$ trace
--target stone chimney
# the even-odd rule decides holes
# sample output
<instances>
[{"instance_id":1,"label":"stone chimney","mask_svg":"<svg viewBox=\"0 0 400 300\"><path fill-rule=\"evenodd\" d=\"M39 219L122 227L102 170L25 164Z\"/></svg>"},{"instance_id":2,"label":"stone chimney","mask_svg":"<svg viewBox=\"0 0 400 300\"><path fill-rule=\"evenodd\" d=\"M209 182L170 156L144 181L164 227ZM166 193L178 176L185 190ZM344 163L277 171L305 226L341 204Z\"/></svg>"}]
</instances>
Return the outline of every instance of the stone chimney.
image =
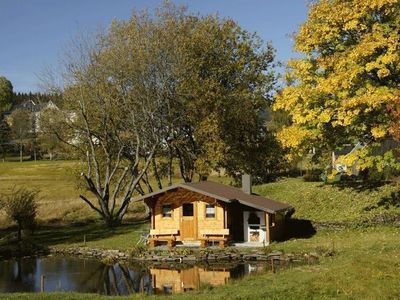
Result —
<instances>
[{"instance_id":1,"label":"stone chimney","mask_svg":"<svg viewBox=\"0 0 400 300\"><path fill-rule=\"evenodd\" d=\"M242 190L243 192L248 194L252 194L252 180L251 175L247 174L243 174L242 177Z\"/></svg>"}]
</instances>

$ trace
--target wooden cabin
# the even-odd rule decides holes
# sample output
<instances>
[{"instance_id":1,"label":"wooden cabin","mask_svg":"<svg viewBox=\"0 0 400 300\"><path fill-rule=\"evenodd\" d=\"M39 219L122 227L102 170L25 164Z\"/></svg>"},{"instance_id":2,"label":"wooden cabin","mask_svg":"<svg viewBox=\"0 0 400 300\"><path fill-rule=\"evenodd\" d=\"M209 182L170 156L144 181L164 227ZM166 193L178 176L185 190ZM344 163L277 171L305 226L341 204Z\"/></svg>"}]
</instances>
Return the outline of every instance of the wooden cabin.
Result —
<instances>
[{"instance_id":1,"label":"wooden cabin","mask_svg":"<svg viewBox=\"0 0 400 300\"><path fill-rule=\"evenodd\" d=\"M244 175L242 189L210 181L204 181L193 183L185 183L177 184L141 197L149 207L151 211L150 245L154 246L163 242L173 247L177 242L185 244L199 242L203 247L215 241L222 247L229 241L268 245L272 241L282 238L284 231L286 219L294 212L293 208L289 205L272 200L252 193L251 188L251 179L250 175Z\"/></svg>"}]
</instances>

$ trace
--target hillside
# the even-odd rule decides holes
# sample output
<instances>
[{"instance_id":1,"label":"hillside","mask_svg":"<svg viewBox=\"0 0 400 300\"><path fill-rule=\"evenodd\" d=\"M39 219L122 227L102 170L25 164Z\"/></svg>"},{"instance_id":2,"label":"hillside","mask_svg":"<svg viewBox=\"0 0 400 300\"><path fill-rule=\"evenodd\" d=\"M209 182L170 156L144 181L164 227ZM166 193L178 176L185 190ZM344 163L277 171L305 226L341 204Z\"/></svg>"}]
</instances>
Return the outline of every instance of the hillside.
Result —
<instances>
[{"instance_id":1,"label":"hillside","mask_svg":"<svg viewBox=\"0 0 400 300\"><path fill-rule=\"evenodd\" d=\"M365 186L355 183L351 186L347 185L327 185L317 182L305 182L300 178L288 178L272 183L256 186L253 191L266 197L291 204L296 210L294 217L301 219L306 219L318 222L358 222L367 220L371 218L375 218L380 215L400 215L400 185L396 184L389 184L370 186Z\"/></svg>"}]
</instances>

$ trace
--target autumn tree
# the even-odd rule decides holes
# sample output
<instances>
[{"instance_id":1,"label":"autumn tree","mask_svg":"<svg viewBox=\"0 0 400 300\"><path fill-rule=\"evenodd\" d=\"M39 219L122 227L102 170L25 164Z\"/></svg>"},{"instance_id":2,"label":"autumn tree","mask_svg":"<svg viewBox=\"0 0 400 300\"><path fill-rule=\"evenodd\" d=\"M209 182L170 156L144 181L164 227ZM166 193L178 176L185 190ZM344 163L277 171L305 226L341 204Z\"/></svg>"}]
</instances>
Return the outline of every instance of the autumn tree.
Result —
<instances>
[{"instance_id":1,"label":"autumn tree","mask_svg":"<svg viewBox=\"0 0 400 300\"><path fill-rule=\"evenodd\" d=\"M174 74L166 57L169 45L162 35L163 24L162 20L154 21L147 15L134 14L128 22L114 22L106 33L99 34L94 40L84 39L74 44L66 63L64 74L63 107L55 116L54 120L49 119L45 131L54 133L61 141L71 146L75 154L83 163L82 178L89 193L81 193L80 198L99 214L109 227L120 224L136 191L140 189L140 182L147 182L146 173L157 151L168 136L167 116L169 115L170 83Z\"/></svg>"},{"instance_id":2,"label":"autumn tree","mask_svg":"<svg viewBox=\"0 0 400 300\"><path fill-rule=\"evenodd\" d=\"M373 154L375 145L384 139L390 137L391 118L387 108L400 96L400 36L400 2L396 0L371 1L367 0L322 0L311 5L307 21L301 27L295 38L295 49L302 54L299 59L293 59L288 62L288 72L286 76L290 84L277 97L274 109L287 111L291 118L291 124L283 128L278 134L278 138L284 146L292 149L292 155L302 155L314 147L319 154L323 149L330 150L341 147L345 143L361 142L366 147L353 154L352 160L363 158L358 167L371 167L371 162L367 159ZM374 157L374 164L379 161Z\"/></svg>"},{"instance_id":3,"label":"autumn tree","mask_svg":"<svg viewBox=\"0 0 400 300\"><path fill-rule=\"evenodd\" d=\"M58 125L49 123L47 129L74 149L76 155L86 164L82 176L90 193L90 197L82 194L81 198L105 220L108 225L119 224L127 210L134 192L143 193L162 187L165 182L164 177L168 177L167 184L171 184L173 164L177 160L183 181L192 181L195 174L206 176L214 169L223 168L234 175L257 168L261 176L276 164L272 157L273 138L264 125L264 115L274 82L273 65L274 51L270 44L265 44L256 36L247 32L231 19L222 20L217 16L201 16L188 14L185 8L175 6L167 2L153 14L134 12L128 21L113 21L107 32L98 34L93 41L86 39L75 44L65 64L63 102Z\"/></svg>"},{"instance_id":4,"label":"autumn tree","mask_svg":"<svg viewBox=\"0 0 400 300\"><path fill-rule=\"evenodd\" d=\"M264 43L256 34L247 32L231 19L221 19L216 16L188 18L184 28L190 28L178 39L179 43L178 48L182 58L181 71L178 89L180 107L174 112L186 116L177 127L169 144L179 159L181 174L186 181L192 181L194 173L206 177L212 170L223 169L233 176L246 172L262 177L275 170L279 159L279 147L265 126L265 116L275 81L273 69L274 49L269 43Z\"/></svg>"}]
</instances>

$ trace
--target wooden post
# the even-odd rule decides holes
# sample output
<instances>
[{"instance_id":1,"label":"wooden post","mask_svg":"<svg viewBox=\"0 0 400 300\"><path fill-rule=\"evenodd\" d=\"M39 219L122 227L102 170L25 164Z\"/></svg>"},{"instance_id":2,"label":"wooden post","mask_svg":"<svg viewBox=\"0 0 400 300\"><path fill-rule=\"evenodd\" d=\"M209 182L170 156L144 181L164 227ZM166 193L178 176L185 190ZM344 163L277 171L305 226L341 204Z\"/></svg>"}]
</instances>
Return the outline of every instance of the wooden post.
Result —
<instances>
[{"instance_id":1,"label":"wooden post","mask_svg":"<svg viewBox=\"0 0 400 300\"><path fill-rule=\"evenodd\" d=\"M271 241L270 227L269 224L269 215L266 211L265 214L265 218L266 234L266 239L269 244Z\"/></svg>"},{"instance_id":2,"label":"wooden post","mask_svg":"<svg viewBox=\"0 0 400 300\"><path fill-rule=\"evenodd\" d=\"M84 246L86 246L86 233L84 236Z\"/></svg>"},{"instance_id":3,"label":"wooden post","mask_svg":"<svg viewBox=\"0 0 400 300\"><path fill-rule=\"evenodd\" d=\"M227 229L227 205L225 204L223 205L224 213L224 229Z\"/></svg>"},{"instance_id":4,"label":"wooden post","mask_svg":"<svg viewBox=\"0 0 400 300\"><path fill-rule=\"evenodd\" d=\"M275 259L271 258L271 269L273 273L275 273L274 260Z\"/></svg>"},{"instance_id":5,"label":"wooden post","mask_svg":"<svg viewBox=\"0 0 400 300\"><path fill-rule=\"evenodd\" d=\"M43 275L41 275L40 288L40 292L43 293L45 288L45 276Z\"/></svg>"}]
</instances>

